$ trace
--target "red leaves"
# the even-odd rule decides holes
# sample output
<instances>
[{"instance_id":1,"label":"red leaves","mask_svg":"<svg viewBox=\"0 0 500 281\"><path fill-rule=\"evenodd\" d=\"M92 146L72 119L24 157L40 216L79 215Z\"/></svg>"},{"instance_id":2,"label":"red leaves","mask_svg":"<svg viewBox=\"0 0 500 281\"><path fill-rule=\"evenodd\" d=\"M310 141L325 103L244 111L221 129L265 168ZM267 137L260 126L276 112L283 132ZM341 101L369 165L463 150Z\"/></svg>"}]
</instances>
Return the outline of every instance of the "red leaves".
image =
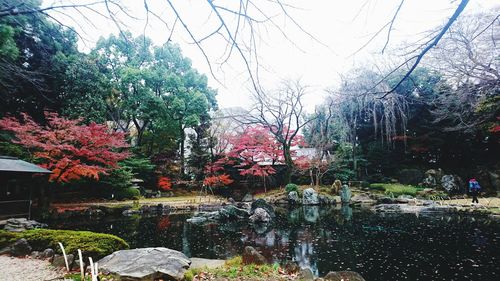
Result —
<instances>
[{"instance_id":1,"label":"red leaves","mask_svg":"<svg viewBox=\"0 0 500 281\"><path fill-rule=\"evenodd\" d=\"M118 162L128 157L129 153L120 149L128 147L123 133L115 132L110 132L106 125L93 123L87 125L81 124L81 119L71 120L60 117L55 113L45 112L47 124L43 126L38 124L26 113L22 113L22 122L13 117L5 117L0 120L0 129L13 132L16 138L13 142L21 145L32 151L34 156L42 163L39 165L52 171L49 181L67 182L85 177L99 179L99 175L104 173L117 166Z\"/></svg>"},{"instance_id":2,"label":"red leaves","mask_svg":"<svg viewBox=\"0 0 500 281\"><path fill-rule=\"evenodd\" d=\"M203 182L204 185L212 187L224 187L229 185L234 182L233 181L230 177L230 176L226 174L221 174L223 175L217 175L206 177Z\"/></svg>"},{"instance_id":3,"label":"red leaves","mask_svg":"<svg viewBox=\"0 0 500 281\"><path fill-rule=\"evenodd\" d=\"M172 190L172 182L170 178L164 176L160 176L158 182L158 187L163 190L165 191L169 191Z\"/></svg>"}]
</instances>

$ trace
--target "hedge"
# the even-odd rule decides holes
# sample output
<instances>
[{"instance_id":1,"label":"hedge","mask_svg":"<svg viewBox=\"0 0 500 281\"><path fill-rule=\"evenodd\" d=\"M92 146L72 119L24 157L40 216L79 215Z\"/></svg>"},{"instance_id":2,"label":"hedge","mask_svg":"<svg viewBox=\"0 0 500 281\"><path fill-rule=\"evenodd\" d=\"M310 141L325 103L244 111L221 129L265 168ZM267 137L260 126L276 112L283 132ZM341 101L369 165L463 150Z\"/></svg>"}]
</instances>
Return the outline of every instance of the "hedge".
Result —
<instances>
[{"instance_id":1,"label":"hedge","mask_svg":"<svg viewBox=\"0 0 500 281\"><path fill-rule=\"evenodd\" d=\"M77 249L80 249L85 257L91 257L96 260L99 259L116 251L129 248L129 245L122 239L116 236L108 234L96 233L88 231L57 230L43 229L34 229L21 232L16 232L0 231L0 247L4 247L22 238L27 240L33 250L42 251L47 248L51 248L60 253L61 251L58 242L62 243L67 254L77 254Z\"/></svg>"}]
</instances>

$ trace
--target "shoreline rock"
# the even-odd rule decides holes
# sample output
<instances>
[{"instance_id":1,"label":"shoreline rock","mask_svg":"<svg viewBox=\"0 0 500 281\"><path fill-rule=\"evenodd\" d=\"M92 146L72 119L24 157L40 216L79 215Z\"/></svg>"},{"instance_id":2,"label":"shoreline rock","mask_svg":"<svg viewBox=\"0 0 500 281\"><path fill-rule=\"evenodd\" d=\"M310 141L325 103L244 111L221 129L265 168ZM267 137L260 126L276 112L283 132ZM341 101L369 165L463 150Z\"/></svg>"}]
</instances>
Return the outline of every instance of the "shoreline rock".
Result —
<instances>
[{"instance_id":1,"label":"shoreline rock","mask_svg":"<svg viewBox=\"0 0 500 281\"><path fill-rule=\"evenodd\" d=\"M139 281L146 280L153 280L161 278L180 280L184 279L184 274L191 265L191 260L182 253L171 249L160 247L155 248L143 248L117 251L109 255L98 261L99 266L102 271L118 275L129 279L126 280L135 280Z\"/></svg>"}]
</instances>

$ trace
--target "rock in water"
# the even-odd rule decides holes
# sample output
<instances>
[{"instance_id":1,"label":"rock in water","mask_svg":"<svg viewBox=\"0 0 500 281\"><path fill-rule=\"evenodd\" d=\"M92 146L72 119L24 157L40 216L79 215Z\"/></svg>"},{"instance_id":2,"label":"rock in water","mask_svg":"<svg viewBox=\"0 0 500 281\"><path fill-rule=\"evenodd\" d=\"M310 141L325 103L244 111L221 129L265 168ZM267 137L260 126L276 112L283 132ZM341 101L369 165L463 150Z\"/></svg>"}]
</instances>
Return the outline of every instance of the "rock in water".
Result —
<instances>
[{"instance_id":1,"label":"rock in water","mask_svg":"<svg viewBox=\"0 0 500 281\"><path fill-rule=\"evenodd\" d=\"M243 264L247 265L248 264L255 264L259 265L266 264L267 262L264 256L261 254L254 248L250 246L246 246L243 253L242 257L243 261Z\"/></svg>"},{"instance_id":2,"label":"rock in water","mask_svg":"<svg viewBox=\"0 0 500 281\"><path fill-rule=\"evenodd\" d=\"M272 218L266 210L262 208L256 208L254 212L250 217L250 221L255 223L266 222L270 222Z\"/></svg>"},{"instance_id":3,"label":"rock in water","mask_svg":"<svg viewBox=\"0 0 500 281\"><path fill-rule=\"evenodd\" d=\"M444 175L441 179L441 183L442 187L446 190L447 193L462 193L464 192L464 188L462 186L462 181L458 176L454 175Z\"/></svg>"},{"instance_id":4,"label":"rock in water","mask_svg":"<svg viewBox=\"0 0 500 281\"><path fill-rule=\"evenodd\" d=\"M123 250L115 252L98 261L99 268L106 272L116 274L127 280L152 281L161 278L169 280L183 280L185 271L190 267L191 262L183 253L166 248L143 248L128 250Z\"/></svg>"},{"instance_id":5,"label":"rock in water","mask_svg":"<svg viewBox=\"0 0 500 281\"><path fill-rule=\"evenodd\" d=\"M319 203L318 193L312 188L308 188L303 191L303 200L302 200L304 205L318 205Z\"/></svg>"},{"instance_id":6,"label":"rock in water","mask_svg":"<svg viewBox=\"0 0 500 281\"><path fill-rule=\"evenodd\" d=\"M32 250L32 248L31 247L26 239L22 238L14 243L10 248L10 251L13 256L25 256L30 254Z\"/></svg>"},{"instance_id":7,"label":"rock in water","mask_svg":"<svg viewBox=\"0 0 500 281\"><path fill-rule=\"evenodd\" d=\"M255 201L254 201L251 206L250 214L253 215L256 209L261 208L267 211L271 218L275 218L275 215L274 208L264 200L263 199L259 199Z\"/></svg>"},{"instance_id":8,"label":"rock in water","mask_svg":"<svg viewBox=\"0 0 500 281\"><path fill-rule=\"evenodd\" d=\"M343 185L341 190L340 193L341 200L342 204L349 204L351 199L351 195L352 195L350 188L346 185Z\"/></svg>"},{"instance_id":9,"label":"rock in water","mask_svg":"<svg viewBox=\"0 0 500 281\"><path fill-rule=\"evenodd\" d=\"M354 196L353 196L350 201L354 204L364 204L368 205L372 204L376 204L376 200L370 198L368 194L358 194Z\"/></svg>"},{"instance_id":10,"label":"rock in water","mask_svg":"<svg viewBox=\"0 0 500 281\"><path fill-rule=\"evenodd\" d=\"M335 272L330 272L323 278L324 280L339 281L365 281L365 280L359 273L351 271L337 271Z\"/></svg>"},{"instance_id":11,"label":"rock in water","mask_svg":"<svg viewBox=\"0 0 500 281\"><path fill-rule=\"evenodd\" d=\"M295 205L300 204L300 200L297 192L296 191L292 191L290 192L289 192L287 197L289 204Z\"/></svg>"},{"instance_id":12,"label":"rock in water","mask_svg":"<svg viewBox=\"0 0 500 281\"><path fill-rule=\"evenodd\" d=\"M249 215L247 211L248 210L241 209L233 205L227 205L222 208L218 213L219 218L223 220L235 220L248 219Z\"/></svg>"}]
</instances>

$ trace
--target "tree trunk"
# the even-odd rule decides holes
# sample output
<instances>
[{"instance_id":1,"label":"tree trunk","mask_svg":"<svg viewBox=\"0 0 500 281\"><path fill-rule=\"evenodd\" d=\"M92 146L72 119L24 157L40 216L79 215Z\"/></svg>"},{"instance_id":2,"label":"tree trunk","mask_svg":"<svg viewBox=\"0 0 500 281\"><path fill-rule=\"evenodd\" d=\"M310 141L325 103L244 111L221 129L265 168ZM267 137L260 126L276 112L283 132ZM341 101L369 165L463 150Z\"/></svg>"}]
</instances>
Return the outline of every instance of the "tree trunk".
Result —
<instances>
[{"instance_id":1,"label":"tree trunk","mask_svg":"<svg viewBox=\"0 0 500 281\"><path fill-rule=\"evenodd\" d=\"M185 133L182 124L180 126L180 176L184 176L185 161L184 157L185 153Z\"/></svg>"},{"instance_id":2,"label":"tree trunk","mask_svg":"<svg viewBox=\"0 0 500 281\"><path fill-rule=\"evenodd\" d=\"M285 172L285 176L284 178L285 184L287 184L291 182L291 178L293 167L293 160L291 156L290 146L287 144L283 144L283 150L285 161L286 168Z\"/></svg>"}]
</instances>

